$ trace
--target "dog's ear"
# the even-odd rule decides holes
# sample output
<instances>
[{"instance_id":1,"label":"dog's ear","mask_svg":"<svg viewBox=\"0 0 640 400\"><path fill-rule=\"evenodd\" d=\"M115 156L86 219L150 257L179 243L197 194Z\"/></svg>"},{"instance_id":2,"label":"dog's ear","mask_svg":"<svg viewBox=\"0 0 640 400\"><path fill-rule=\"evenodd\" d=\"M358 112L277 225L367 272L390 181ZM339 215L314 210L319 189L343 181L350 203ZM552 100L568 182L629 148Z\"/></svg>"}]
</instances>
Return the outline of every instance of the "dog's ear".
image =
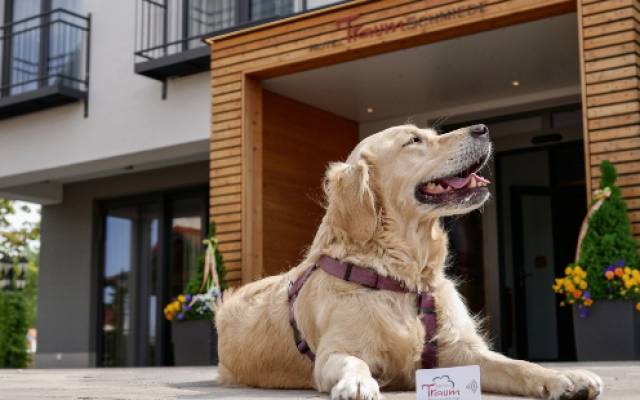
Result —
<instances>
[{"instance_id":1,"label":"dog's ear","mask_svg":"<svg viewBox=\"0 0 640 400\"><path fill-rule=\"evenodd\" d=\"M347 235L347 239L357 242L365 242L373 237L378 225L378 215L374 191L371 185L370 167L364 160L360 160L354 165L340 162L330 164L325 177L324 187L327 200L327 221L332 227L340 229Z\"/></svg>"}]
</instances>

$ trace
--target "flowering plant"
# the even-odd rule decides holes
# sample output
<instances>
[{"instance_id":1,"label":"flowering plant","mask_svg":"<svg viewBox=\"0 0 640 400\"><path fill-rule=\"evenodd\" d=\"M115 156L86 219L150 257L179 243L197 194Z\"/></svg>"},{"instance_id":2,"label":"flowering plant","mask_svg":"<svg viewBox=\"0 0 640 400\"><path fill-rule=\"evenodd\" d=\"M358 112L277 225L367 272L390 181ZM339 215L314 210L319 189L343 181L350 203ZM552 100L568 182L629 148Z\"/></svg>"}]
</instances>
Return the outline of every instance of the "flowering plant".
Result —
<instances>
[{"instance_id":1,"label":"flowering plant","mask_svg":"<svg viewBox=\"0 0 640 400\"><path fill-rule=\"evenodd\" d=\"M213 305L219 293L215 291L211 290L205 293L193 295L187 294L181 294L177 297L165 307L164 312L165 318L170 321L175 320L213 320Z\"/></svg>"},{"instance_id":2,"label":"flowering plant","mask_svg":"<svg viewBox=\"0 0 640 400\"><path fill-rule=\"evenodd\" d=\"M210 236L202 242L207 246L204 255L200 258L199 267L197 273L187 284L185 289L185 293L179 295L170 302L164 309L165 318L170 321L177 320L213 320L214 309L215 300L222 296L222 291L228 287L224 279L226 272L223 263L222 256L217 247L217 241L215 238L215 225L212 220L211 227Z\"/></svg>"},{"instance_id":3,"label":"flowering plant","mask_svg":"<svg viewBox=\"0 0 640 400\"><path fill-rule=\"evenodd\" d=\"M580 317L584 318L588 316L590 308L596 300L631 300L636 302L636 310L640 311L640 269L628 266L621 260L617 264L603 267L601 273L596 276L590 276L590 272L584 270L579 266L570 265L565 270L565 277L557 278L552 286L554 291L564 297L560 304L561 306L574 305L578 307ZM604 286L606 292L594 295L589 289L590 284L600 287Z\"/></svg>"}]
</instances>

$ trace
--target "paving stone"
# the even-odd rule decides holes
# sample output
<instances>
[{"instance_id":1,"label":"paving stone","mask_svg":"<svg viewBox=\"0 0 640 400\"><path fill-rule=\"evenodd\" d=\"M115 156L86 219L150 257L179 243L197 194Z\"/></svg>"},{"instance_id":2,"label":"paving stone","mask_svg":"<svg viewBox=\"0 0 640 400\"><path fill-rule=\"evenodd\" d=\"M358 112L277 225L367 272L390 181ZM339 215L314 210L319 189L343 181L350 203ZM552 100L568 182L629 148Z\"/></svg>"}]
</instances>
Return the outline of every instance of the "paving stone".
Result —
<instances>
[{"instance_id":1,"label":"paving stone","mask_svg":"<svg viewBox=\"0 0 640 400\"><path fill-rule=\"evenodd\" d=\"M217 384L217 372L215 367L168 367L162 368L65 369L54 369L0 370L0 400L38 400L61 399L86 400L153 400L164 399L197 400L209 399L224 400L242 399L265 400L288 399L326 399L328 396L312 391L289 391L223 387ZM605 381L605 392L601 399L630 400L640 400L640 362L606 362L604 363L566 363L544 364L558 369L577 368L586 368L598 373ZM415 399L415 392L388 392L383 394L386 400L404 400ZM496 400L516 399L517 398L484 394L483 399Z\"/></svg>"}]
</instances>

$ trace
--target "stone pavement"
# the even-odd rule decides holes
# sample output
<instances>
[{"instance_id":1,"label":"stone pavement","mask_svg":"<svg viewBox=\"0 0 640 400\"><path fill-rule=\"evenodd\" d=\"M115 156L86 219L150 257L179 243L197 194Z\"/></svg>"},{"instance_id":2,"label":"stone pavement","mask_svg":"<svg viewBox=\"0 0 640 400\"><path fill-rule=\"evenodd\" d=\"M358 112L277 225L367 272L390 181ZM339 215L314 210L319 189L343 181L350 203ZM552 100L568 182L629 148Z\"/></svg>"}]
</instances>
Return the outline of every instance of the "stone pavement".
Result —
<instances>
[{"instance_id":1,"label":"stone pavement","mask_svg":"<svg viewBox=\"0 0 640 400\"><path fill-rule=\"evenodd\" d=\"M327 397L312 391L284 391L221 387L216 382L217 373L215 368L198 367L178 368L161 368L73 369L43 370L36 369L20 370L0 370L0 400L37 400L60 399L87 400L148 400L169 399L192 400L213 399L245 399L264 400L287 399L326 399ZM562 364L546 364L552 367L561 369L570 368L587 368L601 375L605 384L605 391L601 399L640 400L640 362L608 362L604 363ZM413 392L384 393L385 400L403 400L416 399ZM510 397L486 395L482 399L500 400L513 399Z\"/></svg>"}]
</instances>

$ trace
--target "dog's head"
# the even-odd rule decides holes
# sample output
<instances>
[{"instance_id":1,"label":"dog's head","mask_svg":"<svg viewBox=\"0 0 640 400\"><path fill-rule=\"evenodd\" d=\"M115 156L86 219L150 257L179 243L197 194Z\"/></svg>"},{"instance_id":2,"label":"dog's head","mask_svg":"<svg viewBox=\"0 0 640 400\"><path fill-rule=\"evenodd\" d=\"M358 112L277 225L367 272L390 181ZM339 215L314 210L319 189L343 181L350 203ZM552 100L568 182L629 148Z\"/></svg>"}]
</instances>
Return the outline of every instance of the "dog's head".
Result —
<instances>
[{"instance_id":1,"label":"dog's head","mask_svg":"<svg viewBox=\"0 0 640 400\"><path fill-rule=\"evenodd\" d=\"M344 163L333 163L326 173L325 186L328 202L327 217L330 224L345 231L353 241L369 240L386 217L391 217L404 223L466 213L480 207L489 197L488 180L476 174L490 157L492 149L486 125L474 125L440 135L430 129L421 129L411 124L387 129L361 141Z\"/></svg>"}]
</instances>

